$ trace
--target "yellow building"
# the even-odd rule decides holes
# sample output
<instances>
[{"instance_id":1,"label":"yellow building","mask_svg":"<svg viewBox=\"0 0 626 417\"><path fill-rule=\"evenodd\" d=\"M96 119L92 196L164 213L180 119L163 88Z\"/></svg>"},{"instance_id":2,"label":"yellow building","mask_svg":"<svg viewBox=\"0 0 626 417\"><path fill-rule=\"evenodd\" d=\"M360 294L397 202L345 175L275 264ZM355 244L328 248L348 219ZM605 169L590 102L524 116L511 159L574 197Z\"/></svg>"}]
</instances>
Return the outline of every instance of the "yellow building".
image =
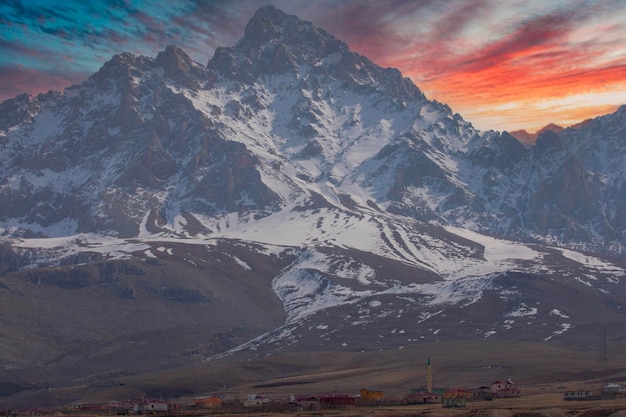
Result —
<instances>
[{"instance_id":1,"label":"yellow building","mask_svg":"<svg viewBox=\"0 0 626 417\"><path fill-rule=\"evenodd\" d=\"M383 398L383 391L379 390L369 390L364 388L360 390L360 397L363 402L381 402Z\"/></svg>"}]
</instances>

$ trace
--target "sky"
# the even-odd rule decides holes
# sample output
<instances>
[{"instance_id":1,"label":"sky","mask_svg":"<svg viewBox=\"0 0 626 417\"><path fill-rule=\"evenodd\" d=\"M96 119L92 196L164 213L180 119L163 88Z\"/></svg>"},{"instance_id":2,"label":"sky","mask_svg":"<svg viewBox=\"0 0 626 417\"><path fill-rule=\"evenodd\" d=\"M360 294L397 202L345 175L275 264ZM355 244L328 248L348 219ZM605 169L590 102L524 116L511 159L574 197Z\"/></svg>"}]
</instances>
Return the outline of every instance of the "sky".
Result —
<instances>
[{"instance_id":1,"label":"sky","mask_svg":"<svg viewBox=\"0 0 626 417\"><path fill-rule=\"evenodd\" d=\"M0 5L0 101L22 93L35 94L64 88L85 80L114 55L123 52L154 57L171 44L178 46L199 63L206 64L218 46L233 46L243 35L245 24L261 6L270 3L287 13L312 22L348 44L351 50L366 56L378 65L397 68L414 82L429 98L445 103L481 130L537 130L551 122L565 127L599 115L610 113L626 102L626 0L229 0L1 0Z\"/></svg>"}]
</instances>

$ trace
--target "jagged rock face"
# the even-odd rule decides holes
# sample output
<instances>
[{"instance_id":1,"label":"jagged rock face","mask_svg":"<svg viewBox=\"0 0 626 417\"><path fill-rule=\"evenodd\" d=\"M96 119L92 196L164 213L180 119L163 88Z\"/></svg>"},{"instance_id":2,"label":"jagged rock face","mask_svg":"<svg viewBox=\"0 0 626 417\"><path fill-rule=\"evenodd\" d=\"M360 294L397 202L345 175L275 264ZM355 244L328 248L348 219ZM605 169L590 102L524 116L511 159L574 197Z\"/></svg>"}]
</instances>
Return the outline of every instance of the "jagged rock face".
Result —
<instances>
[{"instance_id":1,"label":"jagged rock face","mask_svg":"<svg viewBox=\"0 0 626 417\"><path fill-rule=\"evenodd\" d=\"M593 119L584 123L577 127L565 129L559 134L563 141L564 145L581 164L585 172L593 174L598 178L593 190L601 195L594 201L602 207L602 221L596 218L593 219L593 231L597 231L599 236L605 236L615 244L623 242L626 237L626 167L623 161L626 154L626 106L621 106L615 113Z\"/></svg>"},{"instance_id":2,"label":"jagged rock face","mask_svg":"<svg viewBox=\"0 0 626 417\"><path fill-rule=\"evenodd\" d=\"M163 69L163 75L168 79L175 81L180 85L195 91L199 90L202 86L203 82L212 82L215 76L202 67L192 61L190 57L182 50L170 44L164 51L159 53L155 60L155 64L159 67Z\"/></svg>"},{"instance_id":3,"label":"jagged rock face","mask_svg":"<svg viewBox=\"0 0 626 417\"><path fill-rule=\"evenodd\" d=\"M506 132L494 137L490 146L484 146L475 151L470 154L470 160L476 164L487 169L491 168L499 170L506 170L511 169L524 158L529 151L529 148L518 141L517 139Z\"/></svg>"},{"instance_id":4,"label":"jagged rock face","mask_svg":"<svg viewBox=\"0 0 626 417\"><path fill-rule=\"evenodd\" d=\"M319 77L341 80L350 88L365 87L374 88L385 92L401 100L410 100L423 99L423 95L411 81L402 77L398 70L389 68L384 69L374 64L368 59L350 51L347 45L321 29L292 15L288 15L272 6L267 6L260 9L246 26L244 36L233 48L218 48L207 66L222 75L232 79L252 83L262 76L289 73L296 74L303 71Z\"/></svg>"},{"instance_id":5,"label":"jagged rock face","mask_svg":"<svg viewBox=\"0 0 626 417\"><path fill-rule=\"evenodd\" d=\"M241 192L260 206L273 203L276 196L262 184L254 167L256 160L242 144L229 141L212 121L196 109L188 99L165 86L167 82L194 89L211 79L211 73L194 63L179 49L170 47L154 60L129 54L118 55L104 65L100 71L80 86L69 88L65 95L39 96L26 102L23 96L2 104L24 116L6 124L16 128L19 133L6 142L4 185L0 191L0 200L6 201L1 210L3 218L21 218L24 223L45 227L65 222L76 232L97 232L109 230L122 236L137 236L142 217L151 210L165 210L164 201L175 195L183 209L202 208L203 212L237 211ZM56 178L41 187L35 186L35 178L47 178L50 170Z\"/></svg>"},{"instance_id":6,"label":"jagged rock face","mask_svg":"<svg viewBox=\"0 0 626 417\"><path fill-rule=\"evenodd\" d=\"M483 147L472 153L471 160L487 169L483 181L484 187L480 194L498 202L496 206L490 206L492 213L502 216L503 221L490 225L492 233L502 233L506 236L525 239L542 236L547 240L584 243L590 248L599 248L614 240L615 235L609 232L612 227L606 220L602 202L606 197L601 175L585 168L583 159L574 154L566 142L555 132L548 130L540 134L534 146L522 145L509 135L505 133L492 139L493 146ZM500 226L504 223L508 223L505 229ZM509 143L507 152L503 145ZM598 236L606 239L603 244ZM484 207L490 207L488 199Z\"/></svg>"},{"instance_id":7,"label":"jagged rock face","mask_svg":"<svg viewBox=\"0 0 626 417\"><path fill-rule=\"evenodd\" d=\"M123 236L137 236L147 218L160 220L150 230L172 230L181 215L198 231L210 232L212 219L230 213L250 213L259 218L292 206L329 205L337 196L319 194L319 186L347 197L355 204L373 204L395 214L464 227L512 238L583 245L588 249L623 254L626 205L623 156L624 110L578 127L556 132L544 130L533 145L523 144L507 133L479 132L445 105L427 100L418 88L395 69L384 69L350 50L347 45L314 25L266 5L247 24L243 38L233 47L218 48L206 67L192 61L180 48L169 46L155 58L116 55L83 84L36 97L19 96L0 104L0 139L2 143L0 190L0 215L8 234L62 235L80 232L114 233Z\"/></svg>"}]
</instances>

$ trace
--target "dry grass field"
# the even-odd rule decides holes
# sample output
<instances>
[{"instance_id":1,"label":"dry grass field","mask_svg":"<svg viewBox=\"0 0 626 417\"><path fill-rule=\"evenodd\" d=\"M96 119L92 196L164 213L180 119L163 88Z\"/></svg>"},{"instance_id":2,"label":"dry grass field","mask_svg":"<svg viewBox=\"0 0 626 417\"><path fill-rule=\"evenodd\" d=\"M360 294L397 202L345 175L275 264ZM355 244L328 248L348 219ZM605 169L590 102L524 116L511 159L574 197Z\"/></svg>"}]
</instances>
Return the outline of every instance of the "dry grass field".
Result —
<instances>
[{"instance_id":1,"label":"dry grass field","mask_svg":"<svg viewBox=\"0 0 626 417\"><path fill-rule=\"evenodd\" d=\"M553 344L509 341L480 340L474 341L420 344L401 349L362 352L356 351L275 352L270 355L254 357L241 353L218 360L198 363L191 367L154 371L131 375L122 375L96 385L86 384L28 393L16 398L20 403L62 405L74 401L97 403L142 397L165 397L178 401L183 405L193 403L194 396L217 395L233 399L241 399L252 393L273 398L287 398L291 395L337 392L356 394L363 388L384 390L386 398L400 400L412 389L426 384L426 360L429 355L432 361L433 383L436 387L459 388L491 384L494 380L511 378L522 391L522 398L470 404L467 410L444 411L439 407L428 406L357 410L352 415L409 415L448 415L442 413L469 413L473 416L501 416L493 410L519 410L554 409L565 410L568 416L577 410L592 406L590 402L565 403L562 399L562 391L581 389L596 390L609 381L626 382L626 344L612 344L608 346L608 359L605 363L596 350ZM599 407L626 406L621 400L592 404ZM0 409L12 406L6 402Z\"/></svg>"},{"instance_id":2,"label":"dry grass field","mask_svg":"<svg viewBox=\"0 0 626 417\"><path fill-rule=\"evenodd\" d=\"M397 416L440 416L450 415L483 417L604 417L610 414L579 414L588 409L626 409L626 400L587 402L564 402L562 397L564 390L597 390L606 382L626 382L626 344L608 344L608 360L604 361L598 349L584 348L544 343L486 340L458 342L417 344L406 348L374 351L280 351L251 357L249 352L232 355L219 360L198 362L194 366L115 376L106 381L25 392L11 398L0 398L0 409L45 406L60 408L71 402L96 403L137 398L166 398L189 406L197 396L216 395L232 399L241 399L252 393L273 398L287 398L291 395L337 392L357 395L362 388L383 390L388 401L400 401L411 389L426 385L426 359L431 356L434 387L463 388L490 384L494 381L511 378L522 391L522 398L470 403L467 409L444 410L439 406L406 406L323 411L323 415L388 417ZM254 413L259 416L272 414Z\"/></svg>"}]
</instances>

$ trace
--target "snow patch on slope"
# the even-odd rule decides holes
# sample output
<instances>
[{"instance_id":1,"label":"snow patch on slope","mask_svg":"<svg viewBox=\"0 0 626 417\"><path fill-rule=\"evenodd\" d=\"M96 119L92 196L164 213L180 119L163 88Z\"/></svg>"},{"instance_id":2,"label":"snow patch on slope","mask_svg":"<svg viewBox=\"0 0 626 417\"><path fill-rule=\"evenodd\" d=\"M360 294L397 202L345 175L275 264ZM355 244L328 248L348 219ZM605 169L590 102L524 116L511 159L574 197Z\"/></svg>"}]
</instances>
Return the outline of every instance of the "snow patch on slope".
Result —
<instances>
[{"instance_id":1,"label":"snow patch on slope","mask_svg":"<svg viewBox=\"0 0 626 417\"><path fill-rule=\"evenodd\" d=\"M592 270L617 277L621 277L626 275L626 270L595 257L570 250L561 248L557 248L563 255L563 256L580 264Z\"/></svg>"}]
</instances>

